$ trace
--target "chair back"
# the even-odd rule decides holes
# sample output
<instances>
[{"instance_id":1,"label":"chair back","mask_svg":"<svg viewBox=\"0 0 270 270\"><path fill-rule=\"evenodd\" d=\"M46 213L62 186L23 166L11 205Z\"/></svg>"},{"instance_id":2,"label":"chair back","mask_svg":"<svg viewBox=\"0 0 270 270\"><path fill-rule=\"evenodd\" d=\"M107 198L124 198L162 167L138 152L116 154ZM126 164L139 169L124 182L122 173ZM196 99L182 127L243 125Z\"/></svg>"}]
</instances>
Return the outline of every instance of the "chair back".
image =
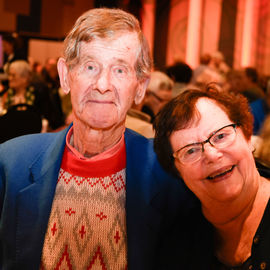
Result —
<instances>
[{"instance_id":1,"label":"chair back","mask_svg":"<svg viewBox=\"0 0 270 270\"><path fill-rule=\"evenodd\" d=\"M26 104L18 104L9 108L6 114L0 116L0 143L15 137L28 134L37 133L41 132L42 126L42 121L41 117L38 113L33 106Z\"/></svg>"}]
</instances>

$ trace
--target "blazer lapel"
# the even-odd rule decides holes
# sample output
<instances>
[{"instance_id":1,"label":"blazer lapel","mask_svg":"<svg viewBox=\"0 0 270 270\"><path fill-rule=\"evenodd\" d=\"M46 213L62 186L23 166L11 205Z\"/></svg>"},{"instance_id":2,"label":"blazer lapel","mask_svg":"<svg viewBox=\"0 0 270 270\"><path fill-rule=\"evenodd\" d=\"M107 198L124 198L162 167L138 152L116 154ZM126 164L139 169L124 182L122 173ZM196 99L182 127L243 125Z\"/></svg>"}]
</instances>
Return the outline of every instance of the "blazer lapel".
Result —
<instances>
[{"instance_id":1,"label":"blazer lapel","mask_svg":"<svg viewBox=\"0 0 270 270\"><path fill-rule=\"evenodd\" d=\"M17 236L16 240L18 264L23 269L38 269L40 263L44 237L47 229L47 225L53 200L56 184L57 184L58 174L61 164L62 155L65 144L65 136L66 132L63 132L58 135L58 138L52 146L51 144L45 154L39 157L30 169L30 173L33 180L32 184L20 191L17 202Z\"/></svg>"},{"instance_id":2,"label":"blazer lapel","mask_svg":"<svg viewBox=\"0 0 270 270\"><path fill-rule=\"evenodd\" d=\"M126 204L127 228L128 250L128 269L146 269L148 270L153 268L152 261L153 263L156 252L157 240L157 236L162 218L159 212L151 206L151 199L158 193L159 189L158 181L154 182L155 176L154 166L153 162L154 160L152 151L147 151L149 142L136 135L131 134L128 130L125 134L127 163L126 170Z\"/></svg>"}]
</instances>

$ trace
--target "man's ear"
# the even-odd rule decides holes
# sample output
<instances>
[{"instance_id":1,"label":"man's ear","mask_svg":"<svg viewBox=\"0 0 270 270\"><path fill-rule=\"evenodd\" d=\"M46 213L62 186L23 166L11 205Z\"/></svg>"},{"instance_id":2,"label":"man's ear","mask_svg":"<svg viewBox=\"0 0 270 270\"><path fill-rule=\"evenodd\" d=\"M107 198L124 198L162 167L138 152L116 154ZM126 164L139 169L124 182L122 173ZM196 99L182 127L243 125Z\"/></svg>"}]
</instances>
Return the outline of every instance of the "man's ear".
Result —
<instances>
[{"instance_id":1,"label":"man's ear","mask_svg":"<svg viewBox=\"0 0 270 270\"><path fill-rule=\"evenodd\" d=\"M146 90L150 80L149 76L148 78L145 79L140 81L138 86L136 94L134 100L135 104L137 105L141 103L145 95Z\"/></svg>"},{"instance_id":2,"label":"man's ear","mask_svg":"<svg viewBox=\"0 0 270 270\"><path fill-rule=\"evenodd\" d=\"M70 90L68 79L68 68L65 59L61 57L58 61L57 66L60 82L60 84L65 94L68 94Z\"/></svg>"}]
</instances>

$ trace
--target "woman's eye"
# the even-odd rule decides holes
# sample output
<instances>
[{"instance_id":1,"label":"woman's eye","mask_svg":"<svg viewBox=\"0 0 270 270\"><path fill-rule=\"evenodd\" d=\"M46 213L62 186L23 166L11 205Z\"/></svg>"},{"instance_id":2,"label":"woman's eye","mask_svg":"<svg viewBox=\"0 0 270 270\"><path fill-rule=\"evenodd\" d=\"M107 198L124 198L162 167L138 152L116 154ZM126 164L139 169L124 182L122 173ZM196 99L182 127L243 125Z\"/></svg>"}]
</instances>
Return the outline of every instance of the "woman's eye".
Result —
<instances>
[{"instance_id":1,"label":"woman's eye","mask_svg":"<svg viewBox=\"0 0 270 270\"><path fill-rule=\"evenodd\" d=\"M220 142L226 139L227 135L226 133L219 133L218 135L217 133L215 137L214 135L213 141L216 143Z\"/></svg>"},{"instance_id":2,"label":"woman's eye","mask_svg":"<svg viewBox=\"0 0 270 270\"><path fill-rule=\"evenodd\" d=\"M186 153L187 155L191 155L197 153L199 150L199 148L191 148L187 149Z\"/></svg>"}]
</instances>

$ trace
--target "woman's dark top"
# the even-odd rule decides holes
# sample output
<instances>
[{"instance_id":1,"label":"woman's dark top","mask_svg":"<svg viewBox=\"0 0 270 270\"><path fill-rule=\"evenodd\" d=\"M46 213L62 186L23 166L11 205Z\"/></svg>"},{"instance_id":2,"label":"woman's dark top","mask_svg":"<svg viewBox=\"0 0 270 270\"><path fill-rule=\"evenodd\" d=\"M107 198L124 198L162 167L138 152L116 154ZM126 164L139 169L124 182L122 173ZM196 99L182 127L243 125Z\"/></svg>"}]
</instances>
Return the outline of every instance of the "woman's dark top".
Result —
<instances>
[{"instance_id":1,"label":"woman's dark top","mask_svg":"<svg viewBox=\"0 0 270 270\"><path fill-rule=\"evenodd\" d=\"M213 265L212 270L240 270L263 269L270 269L270 200L269 200L262 219L253 239L251 255L248 259L243 265L236 267L232 267L226 266L215 259L213 259Z\"/></svg>"},{"instance_id":2,"label":"woman's dark top","mask_svg":"<svg viewBox=\"0 0 270 270\"><path fill-rule=\"evenodd\" d=\"M214 248L213 244L214 240L213 229L212 225L205 219L201 212L201 206L198 199L198 204L190 211L183 220L183 215L178 223L182 225L174 228L174 239L169 241L176 241L178 244L178 249L164 251L162 255L161 269L169 269L173 265L178 265L172 259L178 253L178 261L179 269L192 270L226 270L230 269L237 270L249 270L270 269L270 200L268 203L261 221L253 240L252 250L250 258L239 268L233 267L226 267L218 262L215 256ZM268 178L270 178L270 169L256 162L256 164L261 176Z\"/></svg>"}]
</instances>

